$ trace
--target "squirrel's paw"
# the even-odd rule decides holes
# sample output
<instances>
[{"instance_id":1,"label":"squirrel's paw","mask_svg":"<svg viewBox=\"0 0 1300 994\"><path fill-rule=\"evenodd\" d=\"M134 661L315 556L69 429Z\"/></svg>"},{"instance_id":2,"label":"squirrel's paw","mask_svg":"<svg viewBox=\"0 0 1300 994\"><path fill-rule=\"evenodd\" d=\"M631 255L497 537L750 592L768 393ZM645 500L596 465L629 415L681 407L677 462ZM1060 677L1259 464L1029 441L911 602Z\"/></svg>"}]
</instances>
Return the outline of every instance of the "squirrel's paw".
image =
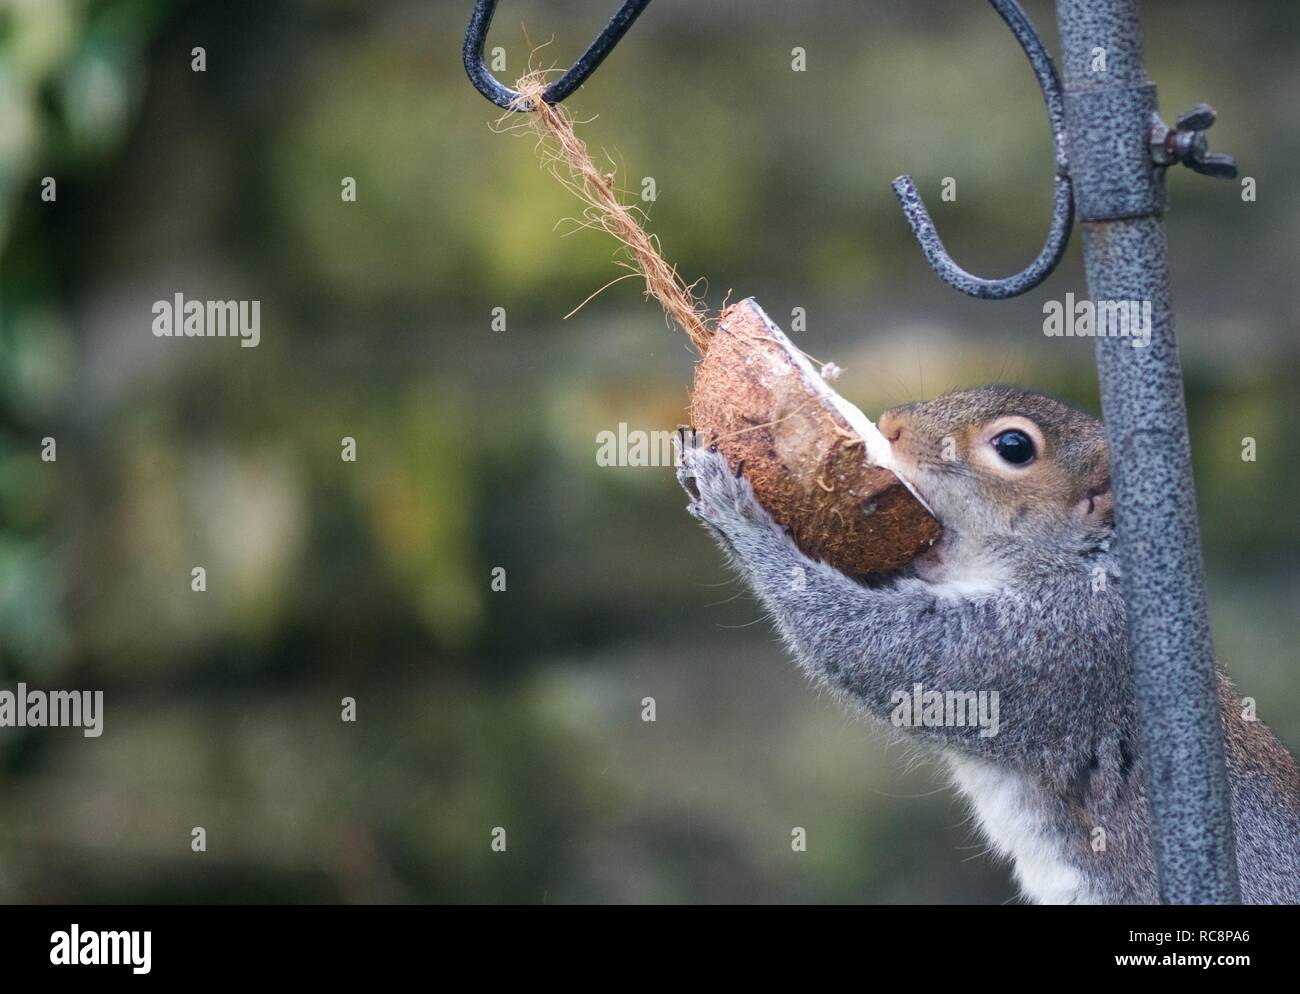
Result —
<instances>
[{"instance_id":1,"label":"squirrel's paw","mask_svg":"<svg viewBox=\"0 0 1300 994\"><path fill-rule=\"evenodd\" d=\"M739 472L732 472L725 456L714 446L705 446L680 431L677 436L679 456L677 474L679 482L692 499L687 508L692 515L728 540L733 545L744 536L762 531L785 539L785 533L758 501L748 480Z\"/></svg>"}]
</instances>

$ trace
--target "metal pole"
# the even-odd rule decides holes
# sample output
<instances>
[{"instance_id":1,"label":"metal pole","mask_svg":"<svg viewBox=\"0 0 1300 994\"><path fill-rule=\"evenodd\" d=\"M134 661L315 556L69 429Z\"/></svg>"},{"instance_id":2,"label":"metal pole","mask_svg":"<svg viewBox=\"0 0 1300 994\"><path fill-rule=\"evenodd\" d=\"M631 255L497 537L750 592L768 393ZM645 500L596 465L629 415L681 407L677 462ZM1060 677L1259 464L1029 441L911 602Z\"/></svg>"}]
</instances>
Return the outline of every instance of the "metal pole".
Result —
<instances>
[{"instance_id":1,"label":"metal pole","mask_svg":"<svg viewBox=\"0 0 1300 994\"><path fill-rule=\"evenodd\" d=\"M1209 627L1183 388L1170 300L1165 231L1160 218L1165 208L1164 171L1153 162L1152 139L1156 108L1155 87L1146 78L1136 0L1056 0L1066 94L1067 148L1091 300L1150 302L1150 345L1136 348L1133 339L1097 334L1096 351L1116 502L1118 545L1148 783L1147 804L1161 900L1167 903L1236 903L1239 895L1217 685Z\"/></svg>"}]
</instances>

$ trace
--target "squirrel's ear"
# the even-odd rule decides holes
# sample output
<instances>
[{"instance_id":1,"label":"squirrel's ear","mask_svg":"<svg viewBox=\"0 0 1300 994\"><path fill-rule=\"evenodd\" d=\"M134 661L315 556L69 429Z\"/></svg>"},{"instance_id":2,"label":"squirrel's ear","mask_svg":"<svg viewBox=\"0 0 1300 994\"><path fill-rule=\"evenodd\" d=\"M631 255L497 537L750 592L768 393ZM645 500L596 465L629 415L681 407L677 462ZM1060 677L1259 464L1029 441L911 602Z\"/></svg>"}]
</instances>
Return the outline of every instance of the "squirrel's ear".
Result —
<instances>
[{"instance_id":1,"label":"squirrel's ear","mask_svg":"<svg viewBox=\"0 0 1300 994\"><path fill-rule=\"evenodd\" d=\"M1114 522L1114 495L1108 479L1099 486L1089 489L1076 506L1076 514L1088 524L1099 527L1112 527Z\"/></svg>"}]
</instances>

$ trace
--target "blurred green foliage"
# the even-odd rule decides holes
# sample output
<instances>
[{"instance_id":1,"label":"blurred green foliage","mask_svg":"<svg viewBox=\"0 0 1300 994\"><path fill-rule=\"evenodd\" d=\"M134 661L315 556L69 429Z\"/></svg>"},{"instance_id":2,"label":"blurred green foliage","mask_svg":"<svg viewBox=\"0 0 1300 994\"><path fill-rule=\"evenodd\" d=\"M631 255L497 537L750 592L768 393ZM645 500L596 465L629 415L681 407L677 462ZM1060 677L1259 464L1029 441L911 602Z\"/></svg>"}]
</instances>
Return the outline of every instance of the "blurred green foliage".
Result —
<instances>
[{"instance_id":1,"label":"blurred green foliage","mask_svg":"<svg viewBox=\"0 0 1300 994\"><path fill-rule=\"evenodd\" d=\"M568 222L580 209L539 167L530 142L492 131L496 113L464 81L459 50L468 2L0 0L0 684L105 689L106 734L0 729L0 900L549 901L1004 901L1013 892L938 779L806 686L693 522L667 469L597 467L595 434L618 425L667 430L683 419L692 357L631 281L615 284L567 321L561 317L616 275L614 245ZM1042 302L1084 288L1077 244L1047 286L1019 300L993 305L961 298L929 275L888 190L894 174L915 175L956 258L980 272L1011 272L1037 252L1049 213L1051 156L1042 104L1015 42L985 5L657 2L571 106L628 191L655 177L652 228L686 277L708 276L710 302L753 293L778 321L805 307L803 347L846 368L842 389L869 412L964 384L1014 379L1097 408L1090 346L1041 335ZM1213 139L1259 181L1259 201L1245 204L1233 185L1175 173L1168 224L1217 644L1226 666L1292 747L1300 745L1295 639L1300 531L1289 497L1299 485L1295 265L1300 199L1294 179L1300 14L1281 0L1233 8L1202 2L1145 4L1149 62L1168 116L1202 98L1221 111ZM506 48L509 81L533 58L567 65L608 11L504 0L489 44ZM262 300L262 344L153 338L149 306L173 295ZM791 46L808 49L809 72L790 72ZM509 853L489 851L492 827L507 827ZM194 825L208 829L209 852L189 852ZM808 853L790 852L792 826L808 829ZM190 591L192 566L208 569L207 593ZM358 700L358 722L339 721L342 697ZM935 196L944 176L957 179L956 203ZM339 459L343 436L357 439L357 463ZM39 460L44 437L57 439L58 462ZM1051 39L1050 4L1029 7ZM342 178L357 179L357 203L341 201ZM657 722L639 720L645 696L657 699ZM1257 439L1258 461L1240 459L1243 437ZM193 46L206 48L207 71L191 71Z\"/></svg>"}]
</instances>

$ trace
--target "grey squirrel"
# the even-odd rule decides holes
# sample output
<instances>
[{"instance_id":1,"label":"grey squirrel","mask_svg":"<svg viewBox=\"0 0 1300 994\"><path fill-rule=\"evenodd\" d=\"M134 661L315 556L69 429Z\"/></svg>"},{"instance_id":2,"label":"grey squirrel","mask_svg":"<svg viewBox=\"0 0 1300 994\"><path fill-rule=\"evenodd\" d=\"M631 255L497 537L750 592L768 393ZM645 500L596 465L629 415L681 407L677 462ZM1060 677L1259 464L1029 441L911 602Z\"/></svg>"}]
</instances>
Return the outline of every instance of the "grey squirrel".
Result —
<instances>
[{"instance_id":1,"label":"grey squirrel","mask_svg":"<svg viewBox=\"0 0 1300 994\"><path fill-rule=\"evenodd\" d=\"M864 582L805 556L756 500L748 481L715 449L696 440L682 445L677 478L691 498L688 511L707 525L759 598L807 674L875 717L897 722L899 704L916 688L942 692L997 692L997 734L973 723L911 721L908 734L940 751L995 851L1011 859L1023 896L1039 903L1156 903L1158 895L1146 813L1144 765L1131 682L1122 582L1111 547L1114 509L1102 423L1052 398L1014 387L994 386L958 392L886 411L878 426L890 442L899 474L916 489L944 526L940 541L895 577ZM1247 719L1229 679L1218 674L1241 891L1245 903L1300 903L1300 767L1263 723Z\"/></svg>"}]
</instances>

